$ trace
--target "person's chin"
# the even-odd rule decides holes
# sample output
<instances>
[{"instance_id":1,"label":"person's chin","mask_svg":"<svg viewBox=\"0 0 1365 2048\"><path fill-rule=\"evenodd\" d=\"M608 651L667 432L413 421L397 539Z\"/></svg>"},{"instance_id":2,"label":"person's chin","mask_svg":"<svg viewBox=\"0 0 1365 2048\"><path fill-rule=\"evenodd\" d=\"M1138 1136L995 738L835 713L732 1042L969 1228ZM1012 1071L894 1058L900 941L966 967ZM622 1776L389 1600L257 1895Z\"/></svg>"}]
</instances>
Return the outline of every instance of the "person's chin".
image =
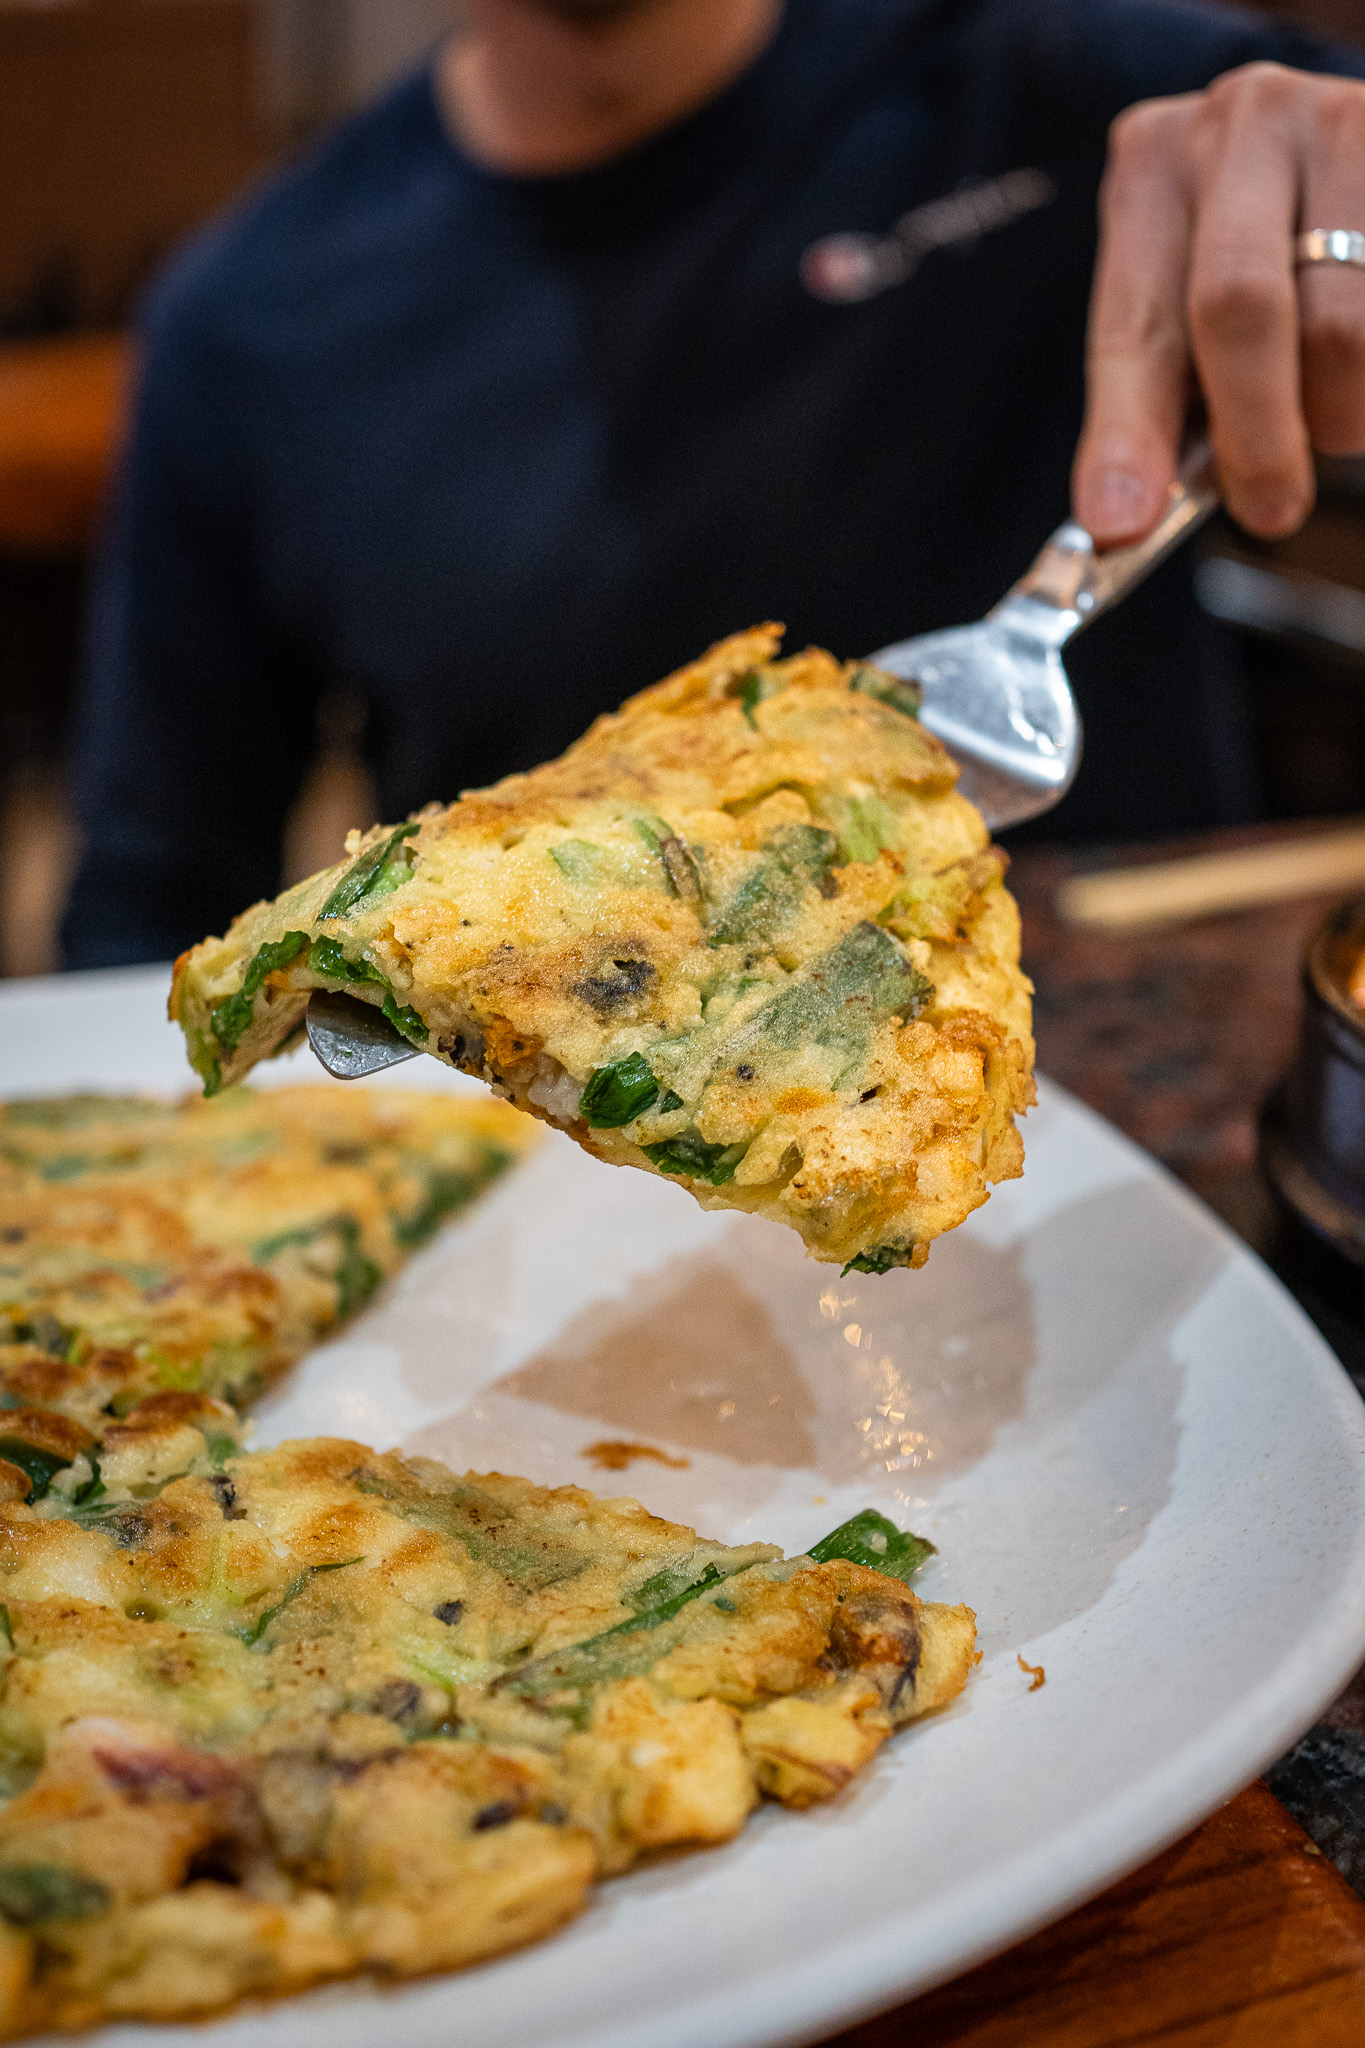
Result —
<instances>
[{"instance_id":1,"label":"person's chin","mask_svg":"<svg viewBox=\"0 0 1365 2048\"><path fill-rule=\"evenodd\" d=\"M532 0L532 4L541 12L568 24L582 26L605 24L645 11L658 4L658 0Z\"/></svg>"}]
</instances>

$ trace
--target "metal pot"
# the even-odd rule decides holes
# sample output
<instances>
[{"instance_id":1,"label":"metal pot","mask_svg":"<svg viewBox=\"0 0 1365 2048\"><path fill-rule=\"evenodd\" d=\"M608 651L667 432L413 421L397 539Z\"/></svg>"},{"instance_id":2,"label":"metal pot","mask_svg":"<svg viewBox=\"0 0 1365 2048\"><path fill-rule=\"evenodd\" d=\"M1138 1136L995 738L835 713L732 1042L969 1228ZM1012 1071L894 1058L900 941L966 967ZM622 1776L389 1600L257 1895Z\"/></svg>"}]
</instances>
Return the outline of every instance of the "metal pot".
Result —
<instances>
[{"instance_id":1,"label":"metal pot","mask_svg":"<svg viewBox=\"0 0 1365 2048\"><path fill-rule=\"evenodd\" d=\"M1275 1191L1309 1228L1350 1259L1365 1266L1365 1008L1350 994L1350 973L1365 949L1365 897L1356 897L1329 915L1310 942L1304 968L1305 1005L1299 1049L1294 1066L1267 1102L1261 1122L1260 1157L1263 1170Z\"/></svg>"}]
</instances>

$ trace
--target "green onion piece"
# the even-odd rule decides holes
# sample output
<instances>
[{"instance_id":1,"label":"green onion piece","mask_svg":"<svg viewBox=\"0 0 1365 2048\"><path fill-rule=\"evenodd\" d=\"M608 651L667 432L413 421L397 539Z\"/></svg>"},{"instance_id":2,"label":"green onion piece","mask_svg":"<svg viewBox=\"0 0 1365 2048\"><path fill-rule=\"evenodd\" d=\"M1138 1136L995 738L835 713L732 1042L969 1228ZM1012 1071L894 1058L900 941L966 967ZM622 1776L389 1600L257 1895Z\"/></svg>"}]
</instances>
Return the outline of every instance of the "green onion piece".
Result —
<instances>
[{"instance_id":1,"label":"green onion piece","mask_svg":"<svg viewBox=\"0 0 1365 2048\"><path fill-rule=\"evenodd\" d=\"M581 1688L608 1677L622 1675L618 1669L621 1638L658 1628L698 1597L723 1582L727 1576L714 1563L707 1566L699 1578L665 1598L654 1598L653 1604L640 1606L632 1617L597 1635L511 1671L495 1681L495 1689L506 1689L524 1697L571 1688ZM639 1589L635 1598L642 1601L654 1587L666 1581L676 1585L676 1576L665 1571Z\"/></svg>"},{"instance_id":2,"label":"green onion piece","mask_svg":"<svg viewBox=\"0 0 1365 2048\"><path fill-rule=\"evenodd\" d=\"M707 1143L693 1130L687 1130L670 1139L642 1147L643 1151L660 1170L668 1174L701 1180L715 1186L728 1184L747 1148L744 1144L725 1146Z\"/></svg>"},{"instance_id":3,"label":"green onion piece","mask_svg":"<svg viewBox=\"0 0 1365 2048\"><path fill-rule=\"evenodd\" d=\"M381 1007L383 1015L406 1039L419 1046L426 1046L429 1034L418 1012L411 1006L400 1007L385 975L365 959L352 959L345 954L339 941L325 935L313 941L308 964L317 973L326 978L382 988L385 992Z\"/></svg>"},{"instance_id":4,"label":"green onion piece","mask_svg":"<svg viewBox=\"0 0 1365 2048\"><path fill-rule=\"evenodd\" d=\"M33 1863L0 1867L0 1915L13 1925L28 1926L49 1920L86 1920L107 1912L111 1902L109 1890L96 1880L57 1864Z\"/></svg>"},{"instance_id":5,"label":"green onion piece","mask_svg":"<svg viewBox=\"0 0 1365 2048\"><path fill-rule=\"evenodd\" d=\"M328 1235L334 1235L339 1245L339 1256L332 1275L338 1292L337 1315L343 1318L353 1314L369 1299L384 1277L381 1268L362 1251L359 1239L359 1226L355 1217L343 1212L315 1223L286 1230L256 1242L251 1248L250 1256L255 1264L267 1264L283 1251L295 1246L306 1246ZM227 1438L230 1448L226 1455L236 1455L241 1446Z\"/></svg>"},{"instance_id":6,"label":"green onion piece","mask_svg":"<svg viewBox=\"0 0 1365 2048\"><path fill-rule=\"evenodd\" d=\"M414 869L407 855L411 849L400 847L388 857L356 903L352 905L352 909L369 909L383 897L394 892L413 879Z\"/></svg>"},{"instance_id":7,"label":"green onion piece","mask_svg":"<svg viewBox=\"0 0 1365 2048\"><path fill-rule=\"evenodd\" d=\"M434 1169L426 1175L424 1196L416 1209L393 1223L394 1239L405 1248L412 1248L423 1243L432 1235L443 1220L469 1202L493 1176L510 1163L511 1154L499 1144L489 1143L482 1147L478 1164L468 1169Z\"/></svg>"},{"instance_id":8,"label":"green onion piece","mask_svg":"<svg viewBox=\"0 0 1365 2048\"><path fill-rule=\"evenodd\" d=\"M244 981L243 992L253 996L263 984L268 974L288 964L304 949L308 942L306 934L298 931L288 931L277 941L263 943L254 956Z\"/></svg>"},{"instance_id":9,"label":"green onion piece","mask_svg":"<svg viewBox=\"0 0 1365 2048\"><path fill-rule=\"evenodd\" d=\"M740 1042L756 1045L766 1039L785 1049L807 1041L840 1048L855 1058L866 1044L870 1030L891 1014L916 1017L935 992L932 983L909 963L891 936L865 921L848 932L827 952L791 978L790 982L745 1024Z\"/></svg>"},{"instance_id":10,"label":"green onion piece","mask_svg":"<svg viewBox=\"0 0 1365 2048\"><path fill-rule=\"evenodd\" d=\"M337 1311L340 1318L345 1319L357 1312L377 1289L383 1277L380 1267L363 1253L360 1247L358 1222L353 1217L344 1215L336 1219L335 1227L341 1237L342 1255L334 1274L338 1294Z\"/></svg>"},{"instance_id":11,"label":"green onion piece","mask_svg":"<svg viewBox=\"0 0 1365 2048\"><path fill-rule=\"evenodd\" d=\"M867 1566L888 1576L907 1581L929 1556L936 1554L936 1545L912 1533L899 1531L891 1521L876 1511L866 1508L808 1548L807 1554L818 1563L840 1559Z\"/></svg>"},{"instance_id":12,"label":"green onion piece","mask_svg":"<svg viewBox=\"0 0 1365 2048\"><path fill-rule=\"evenodd\" d=\"M880 797L873 793L864 798L849 797L841 807L840 838L843 851L847 861L869 864L875 861L882 850L895 851L899 843L899 826L895 815Z\"/></svg>"},{"instance_id":13,"label":"green onion piece","mask_svg":"<svg viewBox=\"0 0 1365 2048\"><path fill-rule=\"evenodd\" d=\"M751 728L757 730L757 723L753 714L755 706L762 700L765 694L764 678L758 671L750 671L728 687L727 694L739 700L745 718Z\"/></svg>"},{"instance_id":14,"label":"green onion piece","mask_svg":"<svg viewBox=\"0 0 1365 2048\"><path fill-rule=\"evenodd\" d=\"M313 1243L316 1237L331 1226L330 1222L304 1225L284 1230L256 1242L250 1249L250 1256L254 1263L266 1264L286 1248Z\"/></svg>"},{"instance_id":15,"label":"green onion piece","mask_svg":"<svg viewBox=\"0 0 1365 2048\"><path fill-rule=\"evenodd\" d=\"M577 1652L604 1640L658 1627L709 1588L722 1582L725 1576L715 1563L706 1566L699 1577L690 1581L676 1568L667 1568L643 1583L630 1598L636 1610L631 1618L574 1647Z\"/></svg>"},{"instance_id":16,"label":"green onion piece","mask_svg":"<svg viewBox=\"0 0 1365 2048\"><path fill-rule=\"evenodd\" d=\"M716 1564L709 1564L698 1579L670 1596L639 1607L633 1617L607 1633L617 1635L655 1628L678 1613L686 1605L712 1586L723 1582L724 1575ZM640 1598L652 1582L647 1582L636 1597Z\"/></svg>"},{"instance_id":17,"label":"green onion piece","mask_svg":"<svg viewBox=\"0 0 1365 2048\"><path fill-rule=\"evenodd\" d=\"M913 719L918 719L922 701L922 688L914 680L897 678L885 672L865 667L857 670L850 680L849 687L852 691L868 695Z\"/></svg>"},{"instance_id":18,"label":"green onion piece","mask_svg":"<svg viewBox=\"0 0 1365 2048\"><path fill-rule=\"evenodd\" d=\"M548 849L549 857L566 877L577 886L592 886L601 883L611 867L610 857L606 850L592 842L576 837L559 842Z\"/></svg>"},{"instance_id":19,"label":"green onion piece","mask_svg":"<svg viewBox=\"0 0 1365 2048\"><path fill-rule=\"evenodd\" d=\"M92 1477L76 1488L71 1496L73 1506L85 1505L97 1500L106 1494L106 1489L101 1477L98 1459L93 1453L86 1453L92 1468Z\"/></svg>"},{"instance_id":20,"label":"green onion piece","mask_svg":"<svg viewBox=\"0 0 1365 2048\"><path fill-rule=\"evenodd\" d=\"M220 1092L223 1084L221 1056L217 1045L212 1042L210 1035L195 1027L188 1032L188 1048L190 1063L202 1080L204 1097L211 1098Z\"/></svg>"},{"instance_id":21,"label":"green onion piece","mask_svg":"<svg viewBox=\"0 0 1365 2048\"><path fill-rule=\"evenodd\" d=\"M311 970L327 978L362 984L372 984L387 988L388 984L383 973L365 959L349 959L343 951L340 941L329 936L321 936L314 940L310 949L308 966Z\"/></svg>"},{"instance_id":22,"label":"green onion piece","mask_svg":"<svg viewBox=\"0 0 1365 2048\"><path fill-rule=\"evenodd\" d=\"M659 816L641 816L632 820L632 828L649 849L658 857L661 853L661 848L664 841L674 836L671 826Z\"/></svg>"},{"instance_id":23,"label":"green onion piece","mask_svg":"<svg viewBox=\"0 0 1365 2048\"><path fill-rule=\"evenodd\" d=\"M0 1457L23 1471L30 1482L32 1499L40 1499L48 1493L53 1476L74 1461L65 1455L41 1449L16 1436L0 1435Z\"/></svg>"},{"instance_id":24,"label":"green onion piece","mask_svg":"<svg viewBox=\"0 0 1365 2048\"><path fill-rule=\"evenodd\" d=\"M635 1052L594 1071L584 1089L580 1102L580 1113L591 1128L617 1128L632 1121L652 1106L660 1094L660 1086L643 1055Z\"/></svg>"},{"instance_id":25,"label":"green onion piece","mask_svg":"<svg viewBox=\"0 0 1365 2048\"><path fill-rule=\"evenodd\" d=\"M339 917L352 910L367 893L398 846L419 832L420 822L411 821L396 829L356 859L337 882L318 913L318 919Z\"/></svg>"},{"instance_id":26,"label":"green onion piece","mask_svg":"<svg viewBox=\"0 0 1365 2048\"><path fill-rule=\"evenodd\" d=\"M419 1013L411 1006L399 1007L391 991L385 995L381 1007L383 1016L410 1042L420 1047L428 1043L429 1033Z\"/></svg>"},{"instance_id":27,"label":"green onion piece","mask_svg":"<svg viewBox=\"0 0 1365 2048\"><path fill-rule=\"evenodd\" d=\"M156 1382L159 1387L173 1391L199 1391L203 1384L203 1360L193 1360L181 1365L157 1353L152 1347L148 1347L146 1355L155 1365Z\"/></svg>"},{"instance_id":28,"label":"green onion piece","mask_svg":"<svg viewBox=\"0 0 1365 2048\"><path fill-rule=\"evenodd\" d=\"M111 1163L88 1153L75 1153L42 1162L39 1167L41 1178L50 1183L77 1178L98 1164Z\"/></svg>"},{"instance_id":29,"label":"green onion piece","mask_svg":"<svg viewBox=\"0 0 1365 2048\"><path fill-rule=\"evenodd\" d=\"M254 1623L240 1633L240 1639L247 1648L254 1647L261 1639L272 1622L303 1592L316 1576L349 1567L364 1560L358 1557L347 1560L306 1568L285 1589L279 1601L261 1613Z\"/></svg>"},{"instance_id":30,"label":"green onion piece","mask_svg":"<svg viewBox=\"0 0 1365 2048\"><path fill-rule=\"evenodd\" d=\"M708 945L767 941L793 921L799 912L809 885L824 894L831 888L830 870L840 856L840 843L833 832L806 824L782 826L764 843L759 861L724 904L709 930Z\"/></svg>"},{"instance_id":31,"label":"green onion piece","mask_svg":"<svg viewBox=\"0 0 1365 2048\"><path fill-rule=\"evenodd\" d=\"M217 1004L210 1012L210 1028L225 1053L230 1054L234 1051L241 1037L254 1019L254 1001L242 991Z\"/></svg>"},{"instance_id":32,"label":"green onion piece","mask_svg":"<svg viewBox=\"0 0 1365 2048\"><path fill-rule=\"evenodd\" d=\"M843 1266L841 1277L851 1271L881 1275L894 1268L908 1263L908 1247L880 1246L856 1255Z\"/></svg>"},{"instance_id":33,"label":"green onion piece","mask_svg":"<svg viewBox=\"0 0 1365 2048\"><path fill-rule=\"evenodd\" d=\"M254 997L270 973L290 963L308 945L307 934L291 930L276 941L265 942L257 951L248 965L240 991L217 1005L210 1012L210 1029L225 1053L232 1053L254 1017Z\"/></svg>"}]
</instances>

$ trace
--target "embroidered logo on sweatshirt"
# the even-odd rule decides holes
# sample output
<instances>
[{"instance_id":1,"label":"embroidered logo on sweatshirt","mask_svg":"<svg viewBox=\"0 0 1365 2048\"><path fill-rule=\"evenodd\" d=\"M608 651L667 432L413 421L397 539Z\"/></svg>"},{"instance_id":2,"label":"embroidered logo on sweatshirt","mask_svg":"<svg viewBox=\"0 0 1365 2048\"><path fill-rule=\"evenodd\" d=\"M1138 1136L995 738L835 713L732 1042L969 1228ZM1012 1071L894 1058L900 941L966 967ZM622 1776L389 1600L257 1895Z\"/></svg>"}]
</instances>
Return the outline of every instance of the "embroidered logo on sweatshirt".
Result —
<instances>
[{"instance_id":1,"label":"embroidered logo on sweatshirt","mask_svg":"<svg viewBox=\"0 0 1365 2048\"><path fill-rule=\"evenodd\" d=\"M884 236L858 232L833 233L810 244L800 258L800 275L805 288L819 300L844 304L864 301L912 277L926 256L940 248L970 246L982 237L1052 203L1059 193L1055 178L1039 168L1019 168L989 180L973 182L948 195L922 204L901 216Z\"/></svg>"}]
</instances>

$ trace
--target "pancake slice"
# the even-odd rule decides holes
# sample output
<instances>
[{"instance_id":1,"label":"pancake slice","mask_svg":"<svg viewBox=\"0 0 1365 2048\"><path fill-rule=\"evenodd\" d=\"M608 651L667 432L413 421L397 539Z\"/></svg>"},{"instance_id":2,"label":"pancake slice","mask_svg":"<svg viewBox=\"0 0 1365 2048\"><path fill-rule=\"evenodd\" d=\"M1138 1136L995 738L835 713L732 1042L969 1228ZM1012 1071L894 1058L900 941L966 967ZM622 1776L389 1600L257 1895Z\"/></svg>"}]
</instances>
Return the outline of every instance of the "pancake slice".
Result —
<instances>
[{"instance_id":1,"label":"pancake slice","mask_svg":"<svg viewBox=\"0 0 1365 2048\"><path fill-rule=\"evenodd\" d=\"M704 1205L752 1210L795 1227L814 1256L869 1271L922 1263L934 1236L958 1223L1023 1164L1015 1117L1033 1101L1029 985L1020 970L1018 914L1004 886L1005 858L955 784L955 764L917 720L912 686L816 650L779 660L780 628L766 625L722 642L706 656L602 719L559 760L353 839L347 861L252 909L177 962L170 1006L209 1094L294 1040L313 989L343 990L377 1007L415 1046L485 1080L519 1107L566 1130L596 1156L677 1179Z\"/></svg>"},{"instance_id":2,"label":"pancake slice","mask_svg":"<svg viewBox=\"0 0 1365 2048\"><path fill-rule=\"evenodd\" d=\"M976 1660L971 1609L923 1602L902 1579L926 1548L869 1513L793 1560L764 1543L728 1548L622 1501L491 1474L457 1476L434 1462L321 1438L208 1464L157 1487L117 1484L85 1507L51 1499L0 1506L0 1775L11 1798L0 1812L0 2036L134 2019L181 2019L365 1970L394 1979L471 1963L550 1933L580 1909L592 1883L651 1852L730 1840L764 1796L800 1809L843 1790L899 1726L952 1701Z\"/></svg>"},{"instance_id":3,"label":"pancake slice","mask_svg":"<svg viewBox=\"0 0 1365 2048\"><path fill-rule=\"evenodd\" d=\"M408 1253L524 1149L532 1127L503 1103L331 1086L227 1093L207 1103L85 1096L0 1104L0 2039L133 2020L183 2020L361 1972L392 1980L476 1962L551 1933L579 1911L593 1884L653 1852L730 1840L764 1797L801 1809L845 1789L897 1728L954 1700L977 1658L971 1609L919 1600L907 1582L933 1547L868 1509L789 1560L769 1543L724 1546L639 1506L325 1438L244 1454L244 1405L316 1335L336 1327Z\"/></svg>"},{"instance_id":4,"label":"pancake slice","mask_svg":"<svg viewBox=\"0 0 1365 2048\"><path fill-rule=\"evenodd\" d=\"M318 1339L363 1306L384 1278L537 1139L536 1127L500 1102L326 1084L268 1090L236 1089L212 1102L87 1094L0 1103L0 1499L75 1498L135 1472L157 1484L208 1452L221 1457L237 1449L242 1408Z\"/></svg>"}]
</instances>

